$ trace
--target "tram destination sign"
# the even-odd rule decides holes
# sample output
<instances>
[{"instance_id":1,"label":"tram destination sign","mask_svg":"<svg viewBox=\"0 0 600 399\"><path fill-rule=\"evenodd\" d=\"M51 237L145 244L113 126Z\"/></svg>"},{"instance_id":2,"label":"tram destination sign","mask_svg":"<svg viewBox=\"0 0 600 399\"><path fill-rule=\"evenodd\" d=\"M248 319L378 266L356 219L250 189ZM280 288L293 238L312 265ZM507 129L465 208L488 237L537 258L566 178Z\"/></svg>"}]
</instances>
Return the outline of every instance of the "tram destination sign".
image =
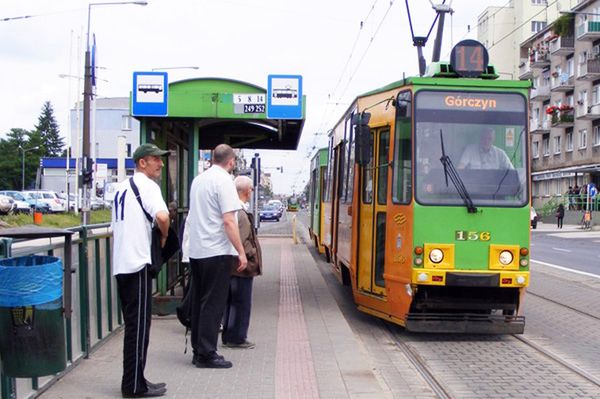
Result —
<instances>
[{"instance_id":1,"label":"tram destination sign","mask_svg":"<svg viewBox=\"0 0 600 399\"><path fill-rule=\"evenodd\" d=\"M262 93L244 93L242 94L233 94L233 107L235 114L257 114L262 113L263 115L266 111L266 107L265 102L266 98L266 94Z\"/></svg>"}]
</instances>

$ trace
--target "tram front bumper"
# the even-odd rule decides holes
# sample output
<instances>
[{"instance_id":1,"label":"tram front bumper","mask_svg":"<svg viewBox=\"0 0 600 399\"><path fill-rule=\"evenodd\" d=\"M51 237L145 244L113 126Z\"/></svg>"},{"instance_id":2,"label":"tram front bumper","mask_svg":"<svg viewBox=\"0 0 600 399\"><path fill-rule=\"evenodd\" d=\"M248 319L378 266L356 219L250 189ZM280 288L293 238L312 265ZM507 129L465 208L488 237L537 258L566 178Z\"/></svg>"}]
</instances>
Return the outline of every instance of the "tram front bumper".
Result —
<instances>
[{"instance_id":1,"label":"tram front bumper","mask_svg":"<svg viewBox=\"0 0 600 399\"><path fill-rule=\"evenodd\" d=\"M505 287L522 288L529 286L529 271L499 271L479 270L471 271L434 269L420 268L414 268L412 275L412 283L418 285L449 286L476 287Z\"/></svg>"},{"instance_id":2,"label":"tram front bumper","mask_svg":"<svg viewBox=\"0 0 600 399\"><path fill-rule=\"evenodd\" d=\"M525 325L525 316L471 314L419 313L408 313L405 326L406 330L414 332L437 333L462 333L485 334L523 334Z\"/></svg>"}]
</instances>

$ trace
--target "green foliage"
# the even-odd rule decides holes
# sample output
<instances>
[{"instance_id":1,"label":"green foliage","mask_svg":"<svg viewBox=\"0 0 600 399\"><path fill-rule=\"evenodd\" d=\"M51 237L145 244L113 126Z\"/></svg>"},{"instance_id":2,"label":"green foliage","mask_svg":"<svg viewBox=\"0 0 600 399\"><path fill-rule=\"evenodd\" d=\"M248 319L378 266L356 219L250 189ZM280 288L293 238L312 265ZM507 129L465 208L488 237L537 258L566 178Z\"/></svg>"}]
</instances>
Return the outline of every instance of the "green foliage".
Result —
<instances>
[{"instance_id":1,"label":"green foliage","mask_svg":"<svg viewBox=\"0 0 600 399\"><path fill-rule=\"evenodd\" d=\"M558 205L562 203L565 207L566 210L568 206L568 199L565 197L554 197L544 204L541 210L537 210L539 216L545 217L546 216L554 216L558 207Z\"/></svg>"},{"instance_id":2,"label":"green foliage","mask_svg":"<svg viewBox=\"0 0 600 399\"><path fill-rule=\"evenodd\" d=\"M60 214L44 214L42 218L42 222L41 226L61 228L75 227L81 225L81 215L76 215L73 213L62 213ZM4 222L10 227L16 227L33 224L33 215L17 214L14 215L4 215L0 216L0 221ZM91 211L91 224L96 224L110 222L111 218L111 209L105 209L103 210ZM2 230L0 229L0 235Z\"/></svg>"},{"instance_id":3,"label":"green foliage","mask_svg":"<svg viewBox=\"0 0 600 399\"><path fill-rule=\"evenodd\" d=\"M569 37L573 36L574 26L574 22L572 14L564 14L555 21L552 26L552 31L556 34L560 36Z\"/></svg>"},{"instance_id":4,"label":"green foliage","mask_svg":"<svg viewBox=\"0 0 600 399\"><path fill-rule=\"evenodd\" d=\"M54 117L51 102L45 102L34 130L30 131L22 128L12 128L6 135L6 139L0 139L0 171L0 190L22 190L22 166L24 160L24 189L35 188L37 172L42 157L57 157L62 155L64 146L63 139L59 134L58 124Z\"/></svg>"},{"instance_id":5,"label":"green foliage","mask_svg":"<svg viewBox=\"0 0 600 399\"><path fill-rule=\"evenodd\" d=\"M42 107L42 111L38 119L38 123L35 127L41 138L43 146L46 149L43 156L50 157L59 157L62 153L63 148L65 145L62 137L60 136L58 124L54 118L52 104L47 100Z\"/></svg>"}]
</instances>

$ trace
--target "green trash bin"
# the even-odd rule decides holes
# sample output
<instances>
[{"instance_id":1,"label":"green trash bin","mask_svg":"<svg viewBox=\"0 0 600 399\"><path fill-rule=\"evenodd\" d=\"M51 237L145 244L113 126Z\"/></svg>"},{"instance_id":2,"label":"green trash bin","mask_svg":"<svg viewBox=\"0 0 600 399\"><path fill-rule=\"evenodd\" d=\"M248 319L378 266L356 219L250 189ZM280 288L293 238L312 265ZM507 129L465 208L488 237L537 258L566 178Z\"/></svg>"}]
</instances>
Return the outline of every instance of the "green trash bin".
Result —
<instances>
[{"instance_id":1,"label":"green trash bin","mask_svg":"<svg viewBox=\"0 0 600 399\"><path fill-rule=\"evenodd\" d=\"M54 374L64 370L66 366L65 335L62 302L62 282L63 270L61 260L57 257L34 255L0 260L0 355L3 373L9 377L22 378L36 377Z\"/></svg>"}]
</instances>

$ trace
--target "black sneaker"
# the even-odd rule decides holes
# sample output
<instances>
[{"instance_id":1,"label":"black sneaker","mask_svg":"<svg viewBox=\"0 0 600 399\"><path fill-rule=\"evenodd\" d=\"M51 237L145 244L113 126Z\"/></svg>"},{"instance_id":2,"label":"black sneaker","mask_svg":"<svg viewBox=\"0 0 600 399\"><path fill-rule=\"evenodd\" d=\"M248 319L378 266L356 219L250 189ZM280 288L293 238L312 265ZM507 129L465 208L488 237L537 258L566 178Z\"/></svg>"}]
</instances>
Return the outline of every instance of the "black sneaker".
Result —
<instances>
[{"instance_id":1,"label":"black sneaker","mask_svg":"<svg viewBox=\"0 0 600 399\"><path fill-rule=\"evenodd\" d=\"M210 357L199 356L196 358L195 365L198 368L232 368L232 363L226 360L221 356L215 353L214 354L209 356Z\"/></svg>"},{"instance_id":2,"label":"black sneaker","mask_svg":"<svg viewBox=\"0 0 600 399\"><path fill-rule=\"evenodd\" d=\"M147 380L146 379L146 384L149 389L157 389L164 388L166 387L166 383L162 382L157 383L153 383Z\"/></svg>"},{"instance_id":3,"label":"black sneaker","mask_svg":"<svg viewBox=\"0 0 600 399\"><path fill-rule=\"evenodd\" d=\"M203 357L199 355L195 354L193 355L192 364L195 365L196 365L197 362L201 362ZM209 355L209 357L217 357L223 359L224 359L224 356L220 355L218 355L215 351L214 354ZM204 358L206 358L205 356Z\"/></svg>"},{"instance_id":4,"label":"black sneaker","mask_svg":"<svg viewBox=\"0 0 600 399\"><path fill-rule=\"evenodd\" d=\"M231 343L229 342L222 344L226 347L236 349L251 349L255 348L255 343L245 340L247 341L245 341L241 343Z\"/></svg>"},{"instance_id":5,"label":"black sneaker","mask_svg":"<svg viewBox=\"0 0 600 399\"><path fill-rule=\"evenodd\" d=\"M162 396L166 393L166 389L165 387L159 388L157 389L148 387L148 389L146 392L138 393L122 393L122 397L125 398L139 398L158 397Z\"/></svg>"}]
</instances>

